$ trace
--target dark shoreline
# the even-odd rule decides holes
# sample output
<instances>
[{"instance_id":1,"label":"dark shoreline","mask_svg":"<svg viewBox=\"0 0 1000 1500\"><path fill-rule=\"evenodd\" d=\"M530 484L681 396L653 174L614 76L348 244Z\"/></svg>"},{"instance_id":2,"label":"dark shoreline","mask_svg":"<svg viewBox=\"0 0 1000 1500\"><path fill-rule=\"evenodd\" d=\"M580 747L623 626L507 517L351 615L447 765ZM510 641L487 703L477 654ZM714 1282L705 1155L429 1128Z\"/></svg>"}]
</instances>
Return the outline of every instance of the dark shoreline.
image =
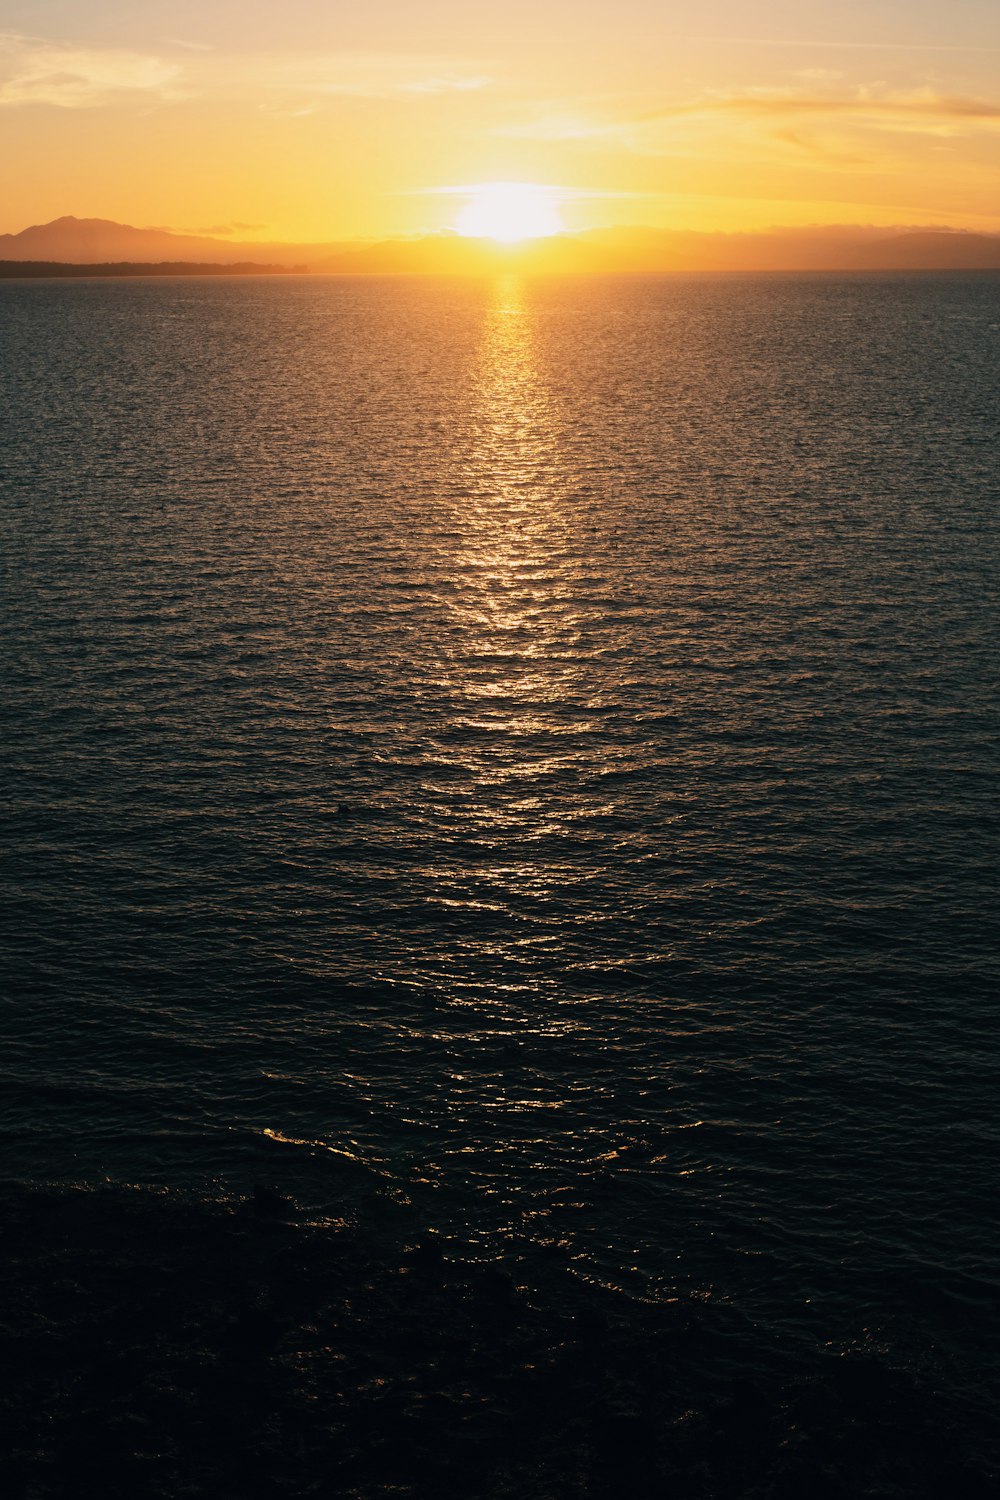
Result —
<instances>
[{"instance_id":1,"label":"dark shoreline","mask_svg":"<svg viewBox=\"0 0 1000 1500\"><path fill-rule=\"evenodd\" d=\"M276 1194L213 1203L180 1193L137 1189L51 1190L13 1186L0 1195L6 1384L2 1406L7 1494L32 1500L58 1496L156 1497L424 1497L428 1500L644 1500L793 1500L899 1496L986 1500L996 1477L981 1420L875 1351L774 1348L731 1307L692 1302L641 1305L596 1289L583 1303L561 1304L555 1275L548 1293L522 1288L502 1269L475 1263L433 1234L406 1241L375 1226L309 1226Z\"/></svg>"}]
</instances>

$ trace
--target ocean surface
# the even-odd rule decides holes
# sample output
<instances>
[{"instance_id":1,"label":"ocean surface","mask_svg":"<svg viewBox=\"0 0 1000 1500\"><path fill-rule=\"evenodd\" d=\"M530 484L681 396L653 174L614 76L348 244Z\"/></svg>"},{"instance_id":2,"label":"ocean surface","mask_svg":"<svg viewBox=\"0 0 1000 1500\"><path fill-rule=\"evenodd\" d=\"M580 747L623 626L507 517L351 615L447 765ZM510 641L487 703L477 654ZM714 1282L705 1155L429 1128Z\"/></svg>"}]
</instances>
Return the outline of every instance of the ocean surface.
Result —
<instances>
[{"instance_id":1,"label":"ocean surface","mask_svg":"<svg viewBox=\"0 0 1000 1500\"><path fill-rule=\"evenodd\" d=\"M546 1266L568 1297L597 1282L645 1303L680 1298L725 1307L760 1339L873 1348L976 1400L998 1365L998 641L1000 453L1000 276L951 274L559 280L279 279L40 282L0 285L1 780L5 801L0 1121L6 1176L30 1183L163 1183L217 1196L275 1184L312 1217L432 1227L528 1282Z\"/></svg>"}]
</instances>

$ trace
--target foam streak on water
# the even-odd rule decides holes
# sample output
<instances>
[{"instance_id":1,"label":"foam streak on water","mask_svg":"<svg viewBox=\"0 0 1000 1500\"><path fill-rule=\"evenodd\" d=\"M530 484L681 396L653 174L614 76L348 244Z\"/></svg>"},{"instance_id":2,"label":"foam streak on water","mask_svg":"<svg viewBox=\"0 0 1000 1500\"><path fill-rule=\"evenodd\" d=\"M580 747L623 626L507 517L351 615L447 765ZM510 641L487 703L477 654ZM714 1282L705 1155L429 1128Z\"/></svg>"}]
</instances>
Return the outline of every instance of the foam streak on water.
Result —
<instances>
[{"instance_id":1,"label":"foam streak on water","mask_svg":"<svg viewBox=\"0 0 1000 1500\"><path fill-rule=\"evenodd\" d=\"M6 935L2 1124L10 1171L30 1177L243 1183L269 1173L330 1212L387 1191L490 1248L549 1244L576 1270L657 1295L710 1286L769 1320L823 1317L878 1331L979 1310L995 1292L996 672L999 284L995 277L866 277L501 282L278 280L45 283L2 285L3 784L11 795L2 882Z\"/></svg>"}]
</instances>

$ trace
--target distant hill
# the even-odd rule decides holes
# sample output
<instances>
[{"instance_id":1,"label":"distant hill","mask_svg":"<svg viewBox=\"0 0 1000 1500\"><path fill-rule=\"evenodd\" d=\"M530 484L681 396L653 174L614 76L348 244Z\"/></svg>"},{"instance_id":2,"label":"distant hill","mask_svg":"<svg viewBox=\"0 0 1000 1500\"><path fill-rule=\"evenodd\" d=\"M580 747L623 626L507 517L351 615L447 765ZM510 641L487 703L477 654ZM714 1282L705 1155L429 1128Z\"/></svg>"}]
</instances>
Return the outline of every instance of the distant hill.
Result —
<instances>
[{"instance_id":1,"label":"distant hill","mask_svg":"<svg viewBox=\"0 0 1000 1500\"><path fill-rule=\"evenodd\" d=\"M904 269L1000 269L1000 236L935 232L912 232L858 247L853 253L853 262L859 269L888 267Z\"/></svg>"},{"instance_id":2,"label":"distant hill","mask_svg":"<svg viewBox=\"0 0 1000 1500\"><path fill-rule=\"evenodd\" d=\"M596 230L582 236L591 247L600 249L608 267L625 271L803 271L1000 269L1000 237L953 231L902 230L892 231L866 226L813 226L736 234L630 229Z\"/></svg>"},{"instance_id":3,"label":"distant hill","mask_svg":"<svg viewBox=\"0 0 1000 1500\"><path fill-rule=\"evenodd\" d=\"M314 245L249 242L205 236L180 234L166 229L137 227L102 219L81 219L66 215L47 224L31 226L15 234L0 234L0 260L65 262L81 264L197 261L204 264L229 264L250 261L272 265L308 265L353 248L342 242Z\"/></svg>"},{"instance_id":4,"label":"distant hill","mask_svg":"<svg viewBox=\"0 0 1000 1500\"><path fill-rule=\"evenodd\" d=\"M1000 269L1000 238L968 233L921 231L888 234L878 230L833 227L743 234L705 234L633 228L591 231L509 246L464 239L452 233L360 246L315 263L311 269L340 274L405 273L480 273L521 266L533 272L649 274L708 271L996 270Z\"/></svg>"},{"instance_id":5,"label":"distant hill","mask_svg":"<svg viewBox=\"0 0 1000 1500\"><path fill-rule=\"evenodd\" d=\"M924 228L877 229L870 226L821 226L740 234L711 234L632 227L590 231L510 246L465 239L451 232L373 242L305 244L249 242L141 228L100 219L80 219L69 216L0 237L0 261L21 263L58 262L75 266L146 265L150 274L165 264L183 262L207 269L245 264L272 272L293 269L330 274L488 274L504 268L559 272L654 273L668 271L949 270L1000 270L1000 236ZM135 270L102 274L142 274Z\"/></svg>"},{"instance_id":6,"label":"distant hill","mask_svg":"<svg viewBox=\"0 0 1000 1500\"><path fill-rule=\"evenodd\" d=\"M0 279L34 279L58 277L73 278L222 275L270 275L302 272L306 268L248 262L224 263L188 262L190 261L79 263L40 261L0 261Z\"/></svg>"}]
</instances>

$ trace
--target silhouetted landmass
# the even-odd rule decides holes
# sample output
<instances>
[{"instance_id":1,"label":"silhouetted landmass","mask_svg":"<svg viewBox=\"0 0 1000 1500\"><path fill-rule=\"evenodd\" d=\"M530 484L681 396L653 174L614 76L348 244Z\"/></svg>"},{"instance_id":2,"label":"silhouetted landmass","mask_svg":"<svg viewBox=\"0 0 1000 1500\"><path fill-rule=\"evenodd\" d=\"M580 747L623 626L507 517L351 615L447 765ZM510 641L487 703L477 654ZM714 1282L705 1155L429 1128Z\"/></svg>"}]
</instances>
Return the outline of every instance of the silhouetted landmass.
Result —
<instances>
[{"instance_id":1,"label":"silhouetted landmass","mask_svg":"<svg viewBox=\"0 0 1000 1500\"><path fill-rule=\"evenodd\" d=\"M808 226L799 228L780 228L758 233L703 233L638 229L594 231L587 238L622 269L643 272L704 270L723 271L1000 270L1000 237L961 232L900 230L895 233L864 226Z\"/></svg>"},{"instance_id":2,"label":"silhouetted landmass","mask_svg":"<svg viewBox=\"0 0 1000 1500\"><path fill-rule=\"evenodd\" d=\"M286 264L293 262L311 265L350 247L339 242L316 245L292 245L281 242L247 242L204 235L192 235L161 228L140 228L103 219L82 219L66 215L47 224L31 226L15 234L0 234L0 259L23 261L54 261L74 263L106 263L111 262L154 263L177 261L219 264L237 260Z\"/></svg>"},{"instance_id":3,"label":"silhouetted landmass","mask_svg":"<svg viewBox=\"0 0 1000 1500\"><path fill-rule=\"evenodd\" d=\"M864 229L829 227L741 234L712 234L632 228L596 230L507 246L445 234L359 246L312 267L334 274L439 273L476 274L509 268L545 273L660 274L674 272L744 272L944 270L1000 270L1000 237L940 232L892 234Z\"/></svg>"},{"instance_id":4,"label":"silhouetted landmass","mask_svg":"<svg viewBox=\"0 0 1000 1500\"><path fill-rule=\"evenodd\" d=\"M900 269L1000 269L1000 237L974 234L948 234L937 232L915 232L856 247L851 254L852 263L861 270L872 266L879 268L891 261Z\"/></svg>"},{"instance_id":5,"label":"silhouetted landmass","mask_svg":"<svg viewBox=\"0 0 1000 1500\"><path fill-rule=\"evenodd\" d=\"M92 277L274 275L303 273L306 267L238 262L229 264L176 262L147 263L135 262L73 264L60 262L30 261L0 261L0 279L33 279L51 277Z\"/></svg>"},{"instance_id":6,"label":"silhouetted landmass","mask_svg":"<svg viewBox=\"0 0 1000 1500\"><path fill-rule=\"evenodd\" d=\"M491 274L502 268L555 273L659 274L664 272L725 271L1000 270L1000 236L906 226L894 230L862 225L820 225L742 233L709 233L630 226L587 231L508 246L464 238L451 231L371 242L310 244L245 242L179 234L166 229L142 229L105 220L67 217L0 237L0 256L5 262L83 265L143 265L144 271L112 270L104 274L183 274L155 269L167 263L198 265L186 274L235 273L234 256L268 274L291 269L328 274Z\"/></svg>"},{"instance_id":7,"label":"silhouetted landmass","mask_svg":"<svg viewBox=\"0 0 1000 1500\"><path fill-rule=\"evenodd\" d=\"M300 1226L281 1194L260 1188L248 1202L208 1203L174 1194L116 1190L52 1192L14 1188L0 1198L0 1347L7 1376L0 1399L6 1493L38 1499L275 1500L378 1500L804 1500L985 1500L997 1491L983 1410L944 1402L930 1381L894 1366L879 1348L771 1347L734 1307L699 1302L638 1304L593 1286L570 1285L561 1266L529 1290L501 1268L474 1263L461 1246L426 1234L408 1242L386 1228Z\"/></svg>"}]
</instances>

